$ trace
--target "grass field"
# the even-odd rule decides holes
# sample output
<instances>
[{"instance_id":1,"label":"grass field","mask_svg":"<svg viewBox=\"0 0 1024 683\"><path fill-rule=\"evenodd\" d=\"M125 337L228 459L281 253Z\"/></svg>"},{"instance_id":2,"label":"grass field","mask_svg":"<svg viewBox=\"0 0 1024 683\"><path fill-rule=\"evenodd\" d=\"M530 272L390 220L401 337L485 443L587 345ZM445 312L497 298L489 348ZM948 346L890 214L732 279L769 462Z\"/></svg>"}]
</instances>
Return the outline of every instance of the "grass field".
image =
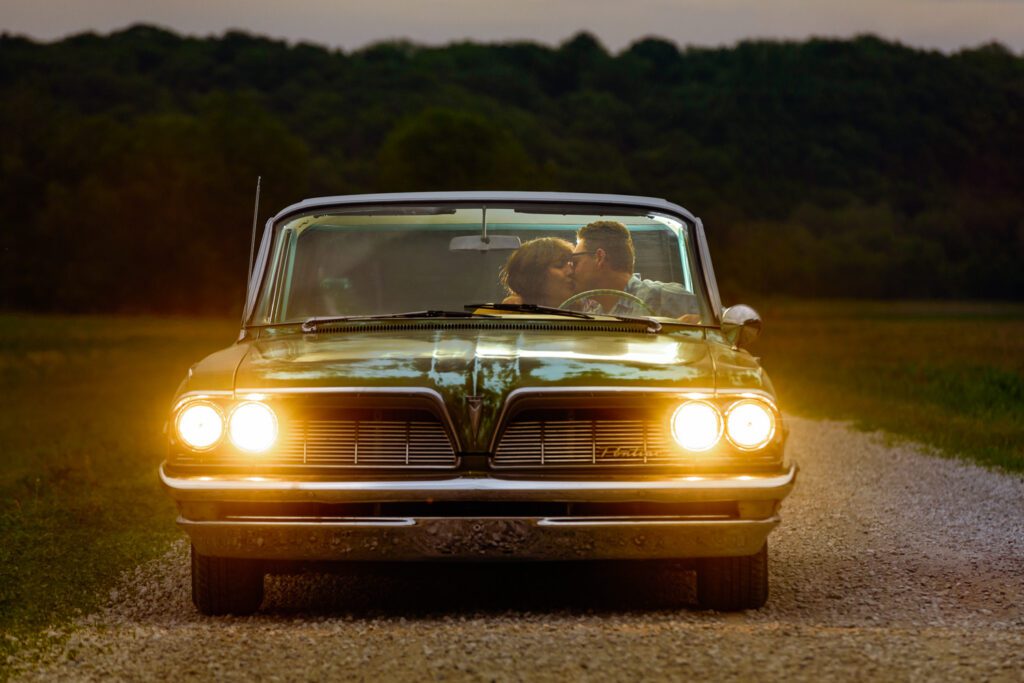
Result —
<instances>
[{"instance_id":1,"label":"grass field","mask_svg":"<svg viewBox=\"0 0 1024 683\"><path fill-rule=\"evenodd\" d=\"M191 362L231 342L238 327L232 321L134 318L0 316L0 442L4 447L0 478L0 675L7 654L103 600L120 571L155 555L178 535L171 503L159 486L155 470L163 455L162 427L172 393ZM809 303L764 302L756 304L765 321L765 333L753 349L773 377L783 409L788 413L853 420L858 425L912 438L982 463L1024 472L1024 305L967 304Z\"/></svg>"},{"instance_id":2,"label":"grass field","mask_svg":"<svg viewBox=\"0 0 1024 683\"><path fill-rule=\"evenodd\" d=\"M190 364L207 353L232 342L238 326L216 321L130 318L5 316L0 317L0 443L4 444L0 472L0 635L0 679L8 653L29 641L37 640L50 625L65 623L77 610L88 610L106 597L107 589L122 570L157 554L177 533L172 505L159 486L156 470L165 449L161 432L171 396Z\"/></svg>"},{"instance_id":3,"label":"grass field","mask_svg":"<svg viewBox=\"0 0 1024 683\"><path fill-rule=\"evenodd\" d=\"M948 453L1011 471L1024 472L1024 304L971 303L764 302L756 306L765 322L764 334L751 351L761 358L774 383L783 411L796 414L852 420L858 427L883 430L937 447Z\"/></svg>"}]
</instances>

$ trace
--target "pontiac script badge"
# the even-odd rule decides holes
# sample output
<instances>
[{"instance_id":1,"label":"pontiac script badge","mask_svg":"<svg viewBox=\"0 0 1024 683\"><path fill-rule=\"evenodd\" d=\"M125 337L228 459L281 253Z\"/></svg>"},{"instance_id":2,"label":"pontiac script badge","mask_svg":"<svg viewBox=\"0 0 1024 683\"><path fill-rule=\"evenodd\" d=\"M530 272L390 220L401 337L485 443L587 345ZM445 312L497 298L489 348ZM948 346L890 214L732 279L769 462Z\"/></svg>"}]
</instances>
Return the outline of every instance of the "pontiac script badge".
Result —
<instances>
[{"instance_id":1,"label":"pontiac script badge","mask_svg":"<svg viewBox=\"0 0 1024 683\"><path fill-rule=\"evenodd\" d=\"M636 459L661 458L666 457L665 451L647 449L645 446L605 446L597 454L597 459Z\"/></svg>"}]
</instances>

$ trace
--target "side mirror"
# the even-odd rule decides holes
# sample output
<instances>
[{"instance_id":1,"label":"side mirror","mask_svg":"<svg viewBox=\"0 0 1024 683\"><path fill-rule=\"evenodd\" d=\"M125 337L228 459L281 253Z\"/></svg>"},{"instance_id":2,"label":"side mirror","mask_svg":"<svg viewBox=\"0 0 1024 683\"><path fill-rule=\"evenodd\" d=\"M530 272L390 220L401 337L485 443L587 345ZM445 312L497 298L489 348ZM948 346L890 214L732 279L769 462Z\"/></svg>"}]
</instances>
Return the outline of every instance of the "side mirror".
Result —
<instances>
[{"instance_id":1,"label":"side mirror","mask_svg":"<svg viewBox=\"0 0 1024 683\"><path fill-rule=\"evenodd\" d=\"M722 313L722 323L721 328L724 335L728 341L737 347L746 349L759 337L762 327L762 320L758 313L750 306L739 304L724 309Z\"/></svg>"}]
</instances>

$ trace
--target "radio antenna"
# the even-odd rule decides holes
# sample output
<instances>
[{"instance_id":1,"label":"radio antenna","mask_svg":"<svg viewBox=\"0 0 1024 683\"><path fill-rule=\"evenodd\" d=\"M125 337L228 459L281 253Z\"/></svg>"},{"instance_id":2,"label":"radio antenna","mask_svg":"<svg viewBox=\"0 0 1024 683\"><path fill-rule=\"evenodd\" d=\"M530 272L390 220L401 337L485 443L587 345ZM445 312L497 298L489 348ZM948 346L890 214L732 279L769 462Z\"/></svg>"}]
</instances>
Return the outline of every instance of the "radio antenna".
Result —
<instances>
[{"instance_id":1,"label":"radio antenna","mask_svg":"<svg viewBox=\"0 0 1024 683\"><path fill-rule=\"evenodd\" d=\"M249 264L246 281L246 296L243 304L242 321L243 328L245 324L246 310L248 302L249 288L251 284L255 245L258 217L261 186L261 176L258 176L255 197L250 248L250 253Z\"/></svg>"}]
</instances>

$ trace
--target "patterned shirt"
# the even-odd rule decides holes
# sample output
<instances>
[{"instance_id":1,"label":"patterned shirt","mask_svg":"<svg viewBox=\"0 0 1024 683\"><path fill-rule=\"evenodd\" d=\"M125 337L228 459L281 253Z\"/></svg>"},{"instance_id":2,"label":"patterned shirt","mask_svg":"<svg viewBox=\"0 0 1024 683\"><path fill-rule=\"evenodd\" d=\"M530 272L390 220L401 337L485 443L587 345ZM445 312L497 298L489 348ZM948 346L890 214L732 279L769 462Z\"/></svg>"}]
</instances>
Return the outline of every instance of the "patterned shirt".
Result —
<instances>
[{"instance_id":1,"label":"patterned shirt","mask_svg":"<svg viewBox=\"0 0 1024 683\"><path fill-rule=\"evenodd\" d=\"M686 314L700 314L700 307L696 296L686 290L681 284L672 282L666 283L658 281L641 279L640 275L634 273L623 290L627 293L635 296L649 306L655 316L662 317L677 318ZM633 316L653 315L641 306L625 298L619 298L608 313L612 315ZM598 314L604 312L600 304L595 299L588 299L583 308L584 312Z\"/></svg>"}]
</instances>

